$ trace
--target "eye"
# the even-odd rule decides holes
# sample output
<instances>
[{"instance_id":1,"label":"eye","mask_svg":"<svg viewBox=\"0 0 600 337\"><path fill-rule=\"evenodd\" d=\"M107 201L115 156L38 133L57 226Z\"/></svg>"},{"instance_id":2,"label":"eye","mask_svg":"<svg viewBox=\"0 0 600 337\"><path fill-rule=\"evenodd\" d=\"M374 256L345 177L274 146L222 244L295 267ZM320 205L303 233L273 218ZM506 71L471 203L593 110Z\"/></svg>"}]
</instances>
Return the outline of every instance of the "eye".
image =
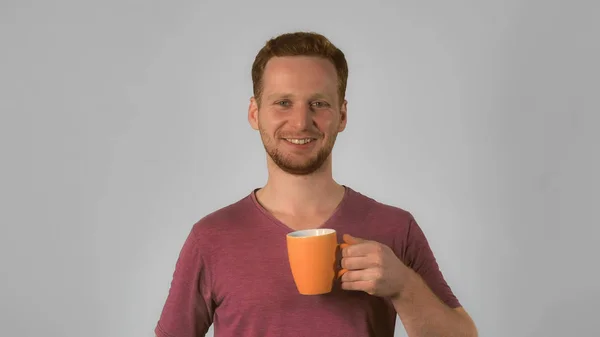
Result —
<instances>
[{"instance_id":1,"label":"eye","mask_svg":"<svg viewBox=\"0 0 600 337\"><path fill-rule=\"evenodd\" d=\"M313 102L311 105L316 108L324 108L329 107L329 104L325 102L321 101L316 101L318 102Z\"/></svg>"},{"instance_id":2,"label":"eye","mask_svg":"<svg viewBox=\"0 0 600 337\"><path fill-rule=\"evenodd\" d=\"M277 100L276 105L283 107L288 107L290 104L290 102L286 100L282 100L284 101L278 101Z\"/></svg>"}]
</instances>

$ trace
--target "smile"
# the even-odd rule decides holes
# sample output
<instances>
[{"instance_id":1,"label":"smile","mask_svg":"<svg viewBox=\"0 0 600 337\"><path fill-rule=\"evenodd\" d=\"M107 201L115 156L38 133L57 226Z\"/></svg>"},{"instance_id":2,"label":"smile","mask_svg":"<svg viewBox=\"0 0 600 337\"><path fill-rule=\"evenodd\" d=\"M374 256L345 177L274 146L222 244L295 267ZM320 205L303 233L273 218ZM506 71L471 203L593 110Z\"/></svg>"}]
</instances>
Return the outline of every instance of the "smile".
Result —
<instances>
[{"instance_id":1,"label":"smile","mask_svg":"<svg viewBox=\"0 0 600 337\"><path fill-rule=\"evenodd\" d=\"M285 140L291 143L301 145L306 144L314 140L312 138L296 139L290 138L286 138Z\"/></svg>"}]
</instances>

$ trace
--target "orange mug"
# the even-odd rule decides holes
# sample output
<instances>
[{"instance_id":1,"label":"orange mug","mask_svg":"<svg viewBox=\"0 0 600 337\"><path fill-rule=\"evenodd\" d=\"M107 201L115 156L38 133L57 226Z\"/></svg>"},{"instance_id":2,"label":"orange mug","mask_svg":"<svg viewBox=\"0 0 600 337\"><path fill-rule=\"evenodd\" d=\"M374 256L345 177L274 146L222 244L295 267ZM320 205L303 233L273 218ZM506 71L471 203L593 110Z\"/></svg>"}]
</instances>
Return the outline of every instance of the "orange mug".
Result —
<instances>
[{"instance_id":1,"label":"orange mug","mask_svg":"<svg viewBox=\"0 0 600 337\"><path fill-rule=\"evenodd\" d=\"M347 243L337 244L336 230L324 228L313 229L294 231L286 235L288 257L293 279L300 294L305 295L317 295L331 292L335 277L336 265L336 252L338 247L343 248L349 245ZM347 270L341 269L338 274L339 278Z\"/></svg>"}]
</instances>

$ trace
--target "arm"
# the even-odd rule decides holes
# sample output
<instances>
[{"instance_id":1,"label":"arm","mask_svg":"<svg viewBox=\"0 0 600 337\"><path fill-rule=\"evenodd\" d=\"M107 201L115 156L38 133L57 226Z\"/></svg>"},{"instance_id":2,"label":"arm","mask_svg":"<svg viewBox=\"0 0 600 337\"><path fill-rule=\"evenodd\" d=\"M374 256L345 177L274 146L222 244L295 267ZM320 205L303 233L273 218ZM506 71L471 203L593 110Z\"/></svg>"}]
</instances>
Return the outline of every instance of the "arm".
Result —
<instances>
[{"instance_id":1,"label":"arm","mask_svg":"<svg viewBox=\"0 0 600 337\"><path fill-rule=\"evenodd\" d=\"M198 225L197 223L183 245L176 264L167 299L154 332L157 337L192 337L205 336L212 322L215 305L212 299L212 285L209 258L204 251L206 246L198 241L197 236Z\"/></svg>"},{"instance_id":2,"label":"arm","mask_svg":"<svg viewBox=\"0 0 600 337\"><path fill-rule=\"evenodd\" d=\"M450 308L435 295L417 273L408 268L406 283L403 290L397 297L392 298L392 302L409 336L413 337L477 337L478 333L474 323L467 312L462 307Z\"/></svg>"},{"instance_id":3,"label":"arm","mask_svg":"<svg viewBox=\"0 0 600 337\"><path fill-rule=\"evenodd\" d=\"M407 229L391 247L381 243L345 235L344 240L347 244L342 251L342 268L348 271L342 275L342 288L347 290L362 291L372 295L389 298L404 325L409 337L477 337L478 333L473 322L454 295L443 276L423 232L411 216Z\"/></svg>"},{"instance_id":4,"label":"arm","mask_svg":"<svg viewBox=\"0 0 600 337\"><path fill-rule=\"evenodd\" d=\"M392 302L409 336L420 337L439 336L450 337L459 336L477 337L478 333L474 322L456 298L444 278L426 237L422 230L411 215L407 236L403 244L403 265L405 281L398 295L392 298Z\"/></svg>"}]
</instances>

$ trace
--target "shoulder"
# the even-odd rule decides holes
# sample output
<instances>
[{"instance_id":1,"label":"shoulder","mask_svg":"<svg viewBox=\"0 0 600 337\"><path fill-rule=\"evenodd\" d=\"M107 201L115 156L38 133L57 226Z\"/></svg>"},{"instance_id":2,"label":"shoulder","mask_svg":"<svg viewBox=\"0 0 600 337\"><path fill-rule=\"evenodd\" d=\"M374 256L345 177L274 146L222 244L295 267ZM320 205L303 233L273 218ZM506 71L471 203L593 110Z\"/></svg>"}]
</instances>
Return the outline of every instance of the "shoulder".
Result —
<instances>
[{"instance_id":1,"label":"shoulder","mask_svg":"<svg viewBox=\"0 0 600 337\"><path fill-rule=\"evenodd\" d=\"M351 198L351 203L354 209L360 209L368 218L368 220L380 223L386 223L398 225L400 224L404 225L408 225L414 221L413 214L408 210L400 206L387 203L377 200L374 196L369 196L358 191L348 188Z\"/></svg>"},{"instance_id":2,"label":"shoulder","mask_svg":"<svg viewBox=\"0 0 600 337\"><path fill-rule=\"evenodd\" d=\"M249 213L253 211L254 204L250 194L230 204L215 210L207 214L194 223L191 230L191 235L198 240L203 239L213 239L234 229L237 227L241 227L247 218Z\"/></svg>"},{"instance_id":3,"label":"shoulder","mask_svg":"<svg viewBox=\"0 0 600 337\"><path fill-rule=\"evenodd\" d=\"M424 232L411 212L404 208L388 203L381 202L372 197L367 196L355 191L350 191L354 195L353 199L357 202L368 206L368 211L364 222L372 229L376 228L377 236L378 241L389 245L396 253L400 257L407 262L412 265L412 261L418 258L429 257L429 244Z\"/></svg>"},{"instance_id":4,"label":"shoulder","mask_svg":"<svg viewBox=\"0 0 600 337\"><path fill-rule=\"evenodd\" d=\"M372 232L373 238L390 246L402 257L410 247L419 247L426 243L427 240L423 231L419 225L412 212L407 209L389 202L378 201L375 197L365 195L357 191L350 189L351 198L354 205L351 209L357 209L362 208L359 215L357 212L354 217L361 220L362 224L366 225L364 235L370 235Z\"/></svg>"}]
</instances>

